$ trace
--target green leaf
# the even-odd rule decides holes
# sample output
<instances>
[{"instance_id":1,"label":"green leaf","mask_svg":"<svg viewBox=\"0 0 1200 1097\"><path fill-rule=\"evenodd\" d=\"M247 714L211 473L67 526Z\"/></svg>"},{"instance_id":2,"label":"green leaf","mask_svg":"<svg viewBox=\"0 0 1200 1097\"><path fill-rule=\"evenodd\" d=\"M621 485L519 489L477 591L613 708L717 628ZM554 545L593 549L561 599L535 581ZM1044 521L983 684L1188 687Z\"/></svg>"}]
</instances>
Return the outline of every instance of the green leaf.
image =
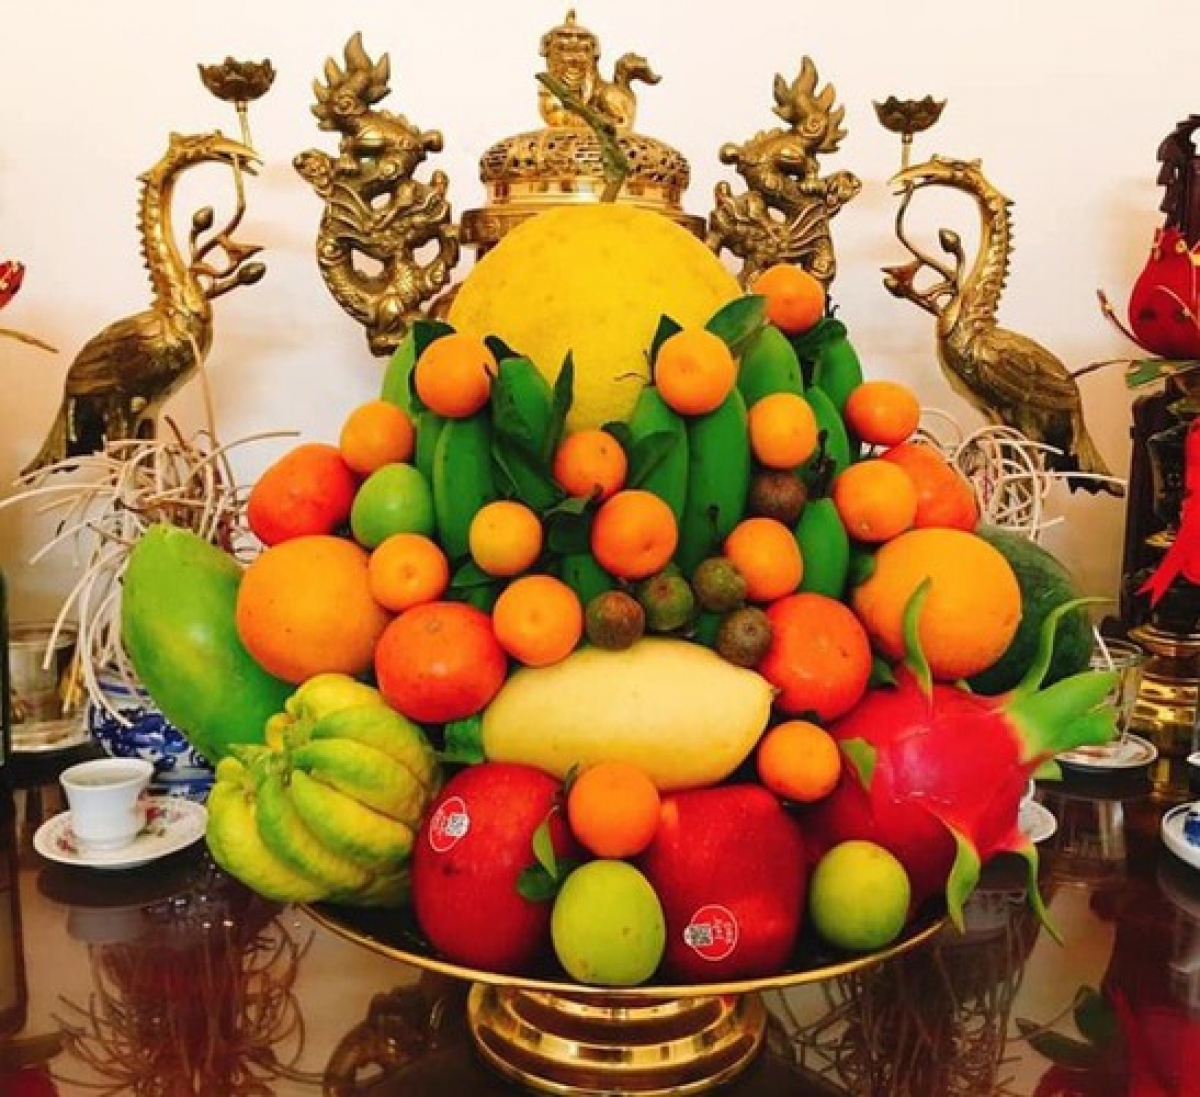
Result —
<instances>
[{"instance_id":1,"label":"green leaf","mask_svg":"<svg viewBox=\"0 0 1200 1097\"><path fill-rule=\"evenodd\" d=\"M546 438L542 457L548 462L556 450L563 434L566 420L572 404L575 366L572 352L568 350L553 387L552 409L549 429Z\"/></svg>"},{"instance_id":2,"label":"green leaf","mask_svg":"<svg viewBox=\"0 0 1200 1097\"><path fill-rule=\"evenodd\" d=\"M486 761L482 743L482 721L480 715L476 714L468 717L450 722L444 725L444 746L440 754L442 761L454 764L474 764Z\"/></svg>"},{"instance_id":3,"label":"green leaf","mask_svg":"<svg viewBox=\"0 0 1200 1097\"><path fill-rule=\"evenodd\" d=\"M1104 1049L1118 1046L1121 1041L1121 1032L1119 1022L1114 1009L1098 990L1089 986L1080 987L1073 1012L1075 1022L1081 1034L1094 1046Z\"/></svg>"},{"instance_id":4,"label":"green leaf","mask_svg":"<svg viewBox=\"0 0 1200 1097\"><path fill-rule=\"evenodd\" d=\"M592 517L587 508L591 507L591 500L571 496L547 512L543 517L546 545L551 554L568 555L590 551L590 534ZM577 504L573 508L566 504Z\"/></svg>"},{"instance_id":5,"label":"green leaf","mask_svg":"<svg viewBox=\"0 0 1200 1097\"><path fill-rule=\"evenodd\" d=\"M868 682L868 689L896 685L896 679L893 667L887 660L877 654L873 654Z\"/></svg>"},{"instance_id":6,"label":"green leaf","mask_svg":"<svg viewBox=\"0 0 1200 1097\"><path fill-rule=\"evenodd\" d=\"M748 294L729 301L710 317L705 326L709 332L718 336L736 356L745 345L766 323L766 298L761 295Z\"/></svg>"},{"instance_id":7,"label":"green leaf","mask_svg":"<svg viewBox=\"0 0 1200 1097\"><path fill-rule=\"evenodd\" d=\"M532 849L537 862L553 880L558 880L560 876L558 863L552 840L550 828L550 819L558 808L551 808L547 815L535 830L532 839Z\"/></svg>"},{"instance_id":8,"label":"green leaf","mask_svg":"<svg viewBox=\"0 0 1200 1097\"><path fill-rule=\"evenodd\" d=\"M1051 1062L1068 1070L1084 1071L1097 1065L1098 1057L1094 1048L1089 1044L1057 1032L1045 1029L1023 1018L1016 1018L1018 1029L1033 1049Z\"/></svg>"},{"instance_id":9,"label":"green leaf","mask_svg":"<svg viewBox=\"0 0 1200 1097\"><path fill-rule=\"evenodd\" d=\"M682 325L667 315L661 315L648 351L648 358L651 363L655 362L662 344L673 335L682 330Z\"/></svg>"},{"instance_id":10,"label":"green leaf","mask_svg":"<svg viewBox=\"0 0 1200 1097\"><path fill-rule=\"evenodd\" d=\"M451 578L450 587L454 590L464 590L474 587L485 586L497 583L497 579L485 572L472 560L467 560L458 567Z\"/></svg>"},{"instance_id":11,"label":"green leaf","mask_svg":"<svg viewBox=\"0 0 1200 1097\"><path fill-rule=\"evenodd\" d=\"M522 897L531 902L547 902L553 899L558 890L559 882L547 874L544 868L539 865L532 865L527 867L519 874L516 887L518 892Z\"/></svg>"},{"instance_id":12,"label":"green leaf","mask_svg":"<svg viewBox=\"0 0 1200 1097\"><path fill-rule=\"evenodd\" d=\"M443 321L427 319L418 319L413 325L414 346L417 359L428 346L437 339L449 334L453 334L455 329L449 324Z\"/></svg>"},{"instance_id":13,"label":"green leaf","mask_svg":"<svg viewBox=\"0 0 1200 1097\"><path fill-rule=\"evenodd\" d=\"M658 467L673 451L679 440L677 433L670 430L653 432L640 438L629 450L629 466L637 470L637 474L631 478L627 486L633 489L642 486Z\"/></svg>"},{"instance_id":14,"label":"green leaf","mask_svg":"<svg viewBox=\"0 0 1200 1097\"><path fill-rule=\"evenodd\" d=\"M628 424L619 420L603 423L602 430L614 438L626 453L630 453L633 442L632 433Z\"/></svg>"},{"instance_id":15,"label":"green leaf","mask_svg":"<svg viewBox=\"0 0 1200 1097\"><path fill-rule=\"evenodd\" d=\"M792 345L801 359L815 359L823 346L827 343L848 337L848 330L845 324L839 320L828 316L823 318L809 330L791 338Z\"/></svg>"},{"instance_id":16,"label":"green leaf","mask_svg":"<svg viewBox=\"0 0 1200 1097\"><path fill-rule=\"evenodd\" d=\"M498 364L506 359L522 357L519 353L510 347L503 339L496 335L490 334L484 337L484 343L491 351Z\"/></svg>"}]
</instances>

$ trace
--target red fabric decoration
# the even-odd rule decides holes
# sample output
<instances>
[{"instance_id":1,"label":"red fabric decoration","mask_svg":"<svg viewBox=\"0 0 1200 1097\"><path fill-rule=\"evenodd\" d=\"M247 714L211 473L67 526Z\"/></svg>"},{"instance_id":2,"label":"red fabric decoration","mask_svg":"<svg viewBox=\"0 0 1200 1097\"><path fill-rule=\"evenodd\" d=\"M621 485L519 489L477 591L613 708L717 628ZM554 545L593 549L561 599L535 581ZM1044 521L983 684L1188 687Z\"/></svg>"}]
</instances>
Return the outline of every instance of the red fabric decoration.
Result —
<instances>
[{"instance_id":1,"label":"red fabric decoration","mask_svg":"<svg viewBox=\"0 0 1200 1097\"><path fill-rule=\"evenodd\" d=\"M1184 465L1184 487L1179 524L1172 544L1155 570L1139 589L1139 593L1149 593L1152 606L1156 605L1179 575L1193 583L1200 583L1200 416L1189 423L1185 442Z\"/></svg>"}]
</instances>

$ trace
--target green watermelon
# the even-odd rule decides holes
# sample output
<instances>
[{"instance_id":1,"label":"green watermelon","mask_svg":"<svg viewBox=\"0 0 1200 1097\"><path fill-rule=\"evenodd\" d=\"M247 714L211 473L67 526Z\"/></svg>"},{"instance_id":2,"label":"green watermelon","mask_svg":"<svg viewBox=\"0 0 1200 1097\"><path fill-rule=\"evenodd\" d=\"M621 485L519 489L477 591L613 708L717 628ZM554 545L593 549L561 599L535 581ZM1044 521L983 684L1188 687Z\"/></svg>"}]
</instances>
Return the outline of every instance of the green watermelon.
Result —
<instances>
[{"instance_id":1,"label":"green watermelon","mask_svg":"<svg viewBox=\"0 0 1200 1097\"><path fill-rule=\"evenodd\" d=\"M969 679L968 683L975 692L988 695L1003 693L1017 685L1034 658L1043 621L1055 607L1080 597L1069 570L1048 550L1021 534L982 524L975 532L1004 555L1015 572L1022 595L1022 616L1016 633L1008 648L992 666ZM1081 606L1065 614L1056 629L1053 656L1043 684L1047 685L1087 668L1093 643L1092 625L1086 607Z\"/></svg>"}]
</instances>

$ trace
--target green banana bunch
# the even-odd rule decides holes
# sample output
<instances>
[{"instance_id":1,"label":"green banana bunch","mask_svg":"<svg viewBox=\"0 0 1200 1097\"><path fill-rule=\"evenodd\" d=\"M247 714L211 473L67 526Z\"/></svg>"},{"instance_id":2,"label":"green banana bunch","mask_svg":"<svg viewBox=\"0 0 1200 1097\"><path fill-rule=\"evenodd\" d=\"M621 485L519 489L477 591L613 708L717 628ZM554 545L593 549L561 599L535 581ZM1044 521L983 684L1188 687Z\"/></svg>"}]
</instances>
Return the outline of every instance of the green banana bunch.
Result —
<instances>
[{"instance_id":1,"label":"green banana bunch","mask_svg":"<svg viewBox=\"0 0 1200 1097\"><path fill-rule=\"evenodd\" d=\"M492 462L492 430L490 417L485 410L464 418L448 420L440 430L434 454L432 480L437 541L452 561L462 560L469 555L468 533L471 521L482 506L498 497Z\"/></svg>"},{"instance_id":2,"label":"green banana bunch","mask_svg":"<svg viewBox=\"0 0 1200 1097\"><path fill-rule=\"evenodd\" d=\"M813 383L827 394L840 414L850 393L863 381L863 372L860 360L846 333L844 325L830 321L830 334L821 342L817 351L813 369Z\"/></svg>"},{"instance_id":3,"label":"green banana bunch","mask_svg":"<svg viewBox=\"0 0 1200 1097\"><path fill-rule=\"evenodd\" d=\"M380 398L411 414L413 410L411 395L410 379L418 354L416 331L415 326L410 326L396 347L386 367L380 393Z\"/></svg>"},{"instance_id":4,"label":"green banana bunch","mask_svg":"<svg viewBox=\"0 0 1200 1097\"><path fill-rule=\"evenodd\" d=\"M412 464L424 475L428 483L432 484L438 440L448 420L437 413L425 408L416 415L415 424L416 437Z\"/></svg>"},{"instance_id":5,"label":"green banana bunch","mask_svg":"<svg viewBox=\"0 0 1200 1097\"><path fill-rule=\"evenodd\" d=\"M822 389L814 385L804 394L814 414L821 443L816 454L801 469L801 474L810 490L810 495L824 495L833 478L850 464L854 458L852 443L841 415L831 399Z\"/></svg>"},{"instance_id":6,"label":"green banana bunch","mask_svg":"<svg viewBox=\"0 0 1200 1097\"><path fill-rule=\"evenodd\" d=\"M388 706L376 689L343 674L320 674L295 689L274 720L273 747L244 745L218 763L205 835L217 863L257 892L281 902L331 901L358 906L397 906L409 895L407 863L420 817L441 783L436 757L422 730Z\"/></svg>"},{"instance_id":7,"label":"green banana bunch","mask_svg":"<svg viewBox=\"0 0 1200 1097\"><path fill-rule=\"evenodd\" d=\"M850 539L832 498L826 496L807 500L794 530L794 535L801 552L803 572L798 590L822 594L841 601L845 591L850 568Z\"/></svg>"},{"instance_id":8,"label":"green banana bunch","mask_svg":"<svg viewBox=\"0 0 1200 1097\"><path fill-rule=\"evenodd\" d=\"M779 393L804 394L803 374L799 358L789 338L774 325L766 325L755 334L741 356L737 383L747 407L751 407L764 396Z\"/></svg>"},{"instance_id":9,"label":"green banana bunch","mask_svg":"<svg viewBox=\"0 0 1200 1097\"><path fill-rule=\"evenodd\" d=\"M492 444L499 492L504 496L518 499L535 510L541 511L555 504L563 495L550 472L553 420L553 391L548 381L532 362L525 358L506 358L499 363L497 376L492 386L491 402Z\"/></svg>"},{"instance_id":10,"label":"green banana bunch","mask_svg":"<svg viewBox=\"0 0 1200 1097\"><path fill-rule=\"evenodd\" d=\"M590 552L563 553L558 566L559 578L573 590L579 599L582 606L586 607L593 597L616 586L616 581L598 562Z\"/></svg>"},{"instance_id":11,"label":"green banana bunch","mask_svg":"<svg viewBox=\"0 0 1200 1097\"><path fill-rule=\"evenodd\" d=\"M687 498L689 453L687 429L683 417L665 403L655 385L645 385L640 393L628 423L630 447L628 486L649 491L661 498L672 510L678 523L682 521Z\"/></svg>"},{"instance_id":12,"label":"green banana bunch","mask_svg":"<svg viewBox=\"0 0 1200 1097\"><path fill-rule=\"evenodd\" d=\"M745 401L736 386L713 412L689 419L687 423L688 455L688 489L675 557L685 575L689 575L702 560L719 552L726 537L744 515L752 467Z\"/></svg>"}]
</instances>

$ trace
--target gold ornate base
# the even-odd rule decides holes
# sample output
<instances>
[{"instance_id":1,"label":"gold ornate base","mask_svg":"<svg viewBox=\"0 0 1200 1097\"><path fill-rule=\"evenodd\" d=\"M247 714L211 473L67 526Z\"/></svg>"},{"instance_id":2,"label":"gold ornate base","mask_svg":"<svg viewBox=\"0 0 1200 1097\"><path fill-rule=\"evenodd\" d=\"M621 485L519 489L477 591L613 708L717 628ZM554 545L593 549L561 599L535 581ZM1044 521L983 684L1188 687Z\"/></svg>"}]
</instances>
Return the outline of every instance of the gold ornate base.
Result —
<instances>
[{"instance_id":1,"label":"gold ornate base","mask_svg":"<svg viewBox=\"0 0 1200 1097\"><path fill-rule=\"evenodd\" d=\"M1200 699L1200 635L1176 635L1148 623L1131 630L1130 637L1146 648L1148 653L1131 728L1148 738L1163 755L1168 757L1183 756L1190 752L1195 717Z\"/></svg>"},{"instance_id":2,"label":"gold ornate base","mask_svg":"<svg viewBox=\"0 0 1200 1097\"><path fill-rule=\"evenodd\" d=\"M704 1093L736 1077L753 1061L763 1045L768 1015L759 993L653 999L642 996L580 996L476 983L468 999L468 1025L479 1051L488 1062L507 1077L536 1092L579 1097L657 1097Z\"/></svg>"}]
</instances>

